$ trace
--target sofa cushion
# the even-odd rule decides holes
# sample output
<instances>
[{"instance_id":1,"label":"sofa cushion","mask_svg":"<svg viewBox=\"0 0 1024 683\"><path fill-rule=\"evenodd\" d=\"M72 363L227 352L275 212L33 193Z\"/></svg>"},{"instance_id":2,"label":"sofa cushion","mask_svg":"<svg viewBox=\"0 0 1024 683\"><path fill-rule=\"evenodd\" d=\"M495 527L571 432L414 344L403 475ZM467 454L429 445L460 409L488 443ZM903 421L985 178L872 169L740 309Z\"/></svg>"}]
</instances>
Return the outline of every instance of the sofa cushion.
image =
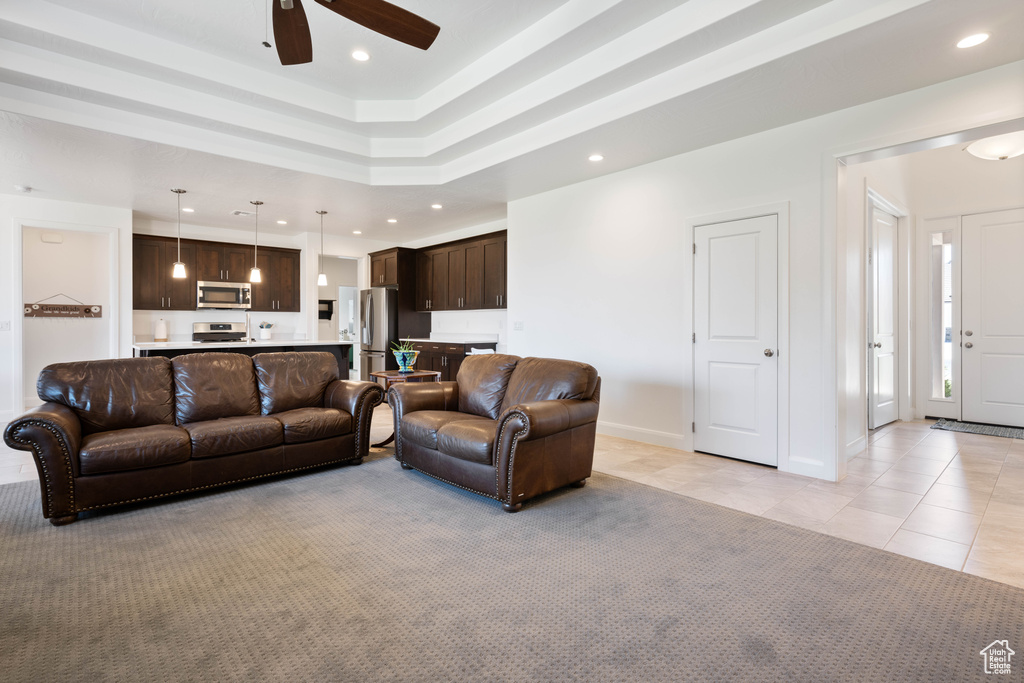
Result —
<instances>
[{"instance_id":1,"label":"sofa cushion","mask_svg":"<svg viewBox=\"0 0 1024 683\"><path fill-rule=\"evenodd\" d=\"M501 413L518 404L546 400L569 399L588 400L592 397L597 385L598 375L596 369L587 364L574 361L530 357L520 360L511 375L501 408Z\"/></svg>"},{"instance_id":2,"label":"sofa cushion","mask_svg":"<svg viewBox=\"0 0 1024 683\"><path fill-rule=\"evenodd\" d=\"M338 378L338 365L334 356L327 352L284 352L257 354L253 358L260 394L261 409L264 415L280 413L300 408L323 407L325 391L329 383Z\"/></svg>"},{"instance_id":3,"label":"sofa cushion","mask_svg":"<svg viewBox=\"0 0 1024 683\"><path fill-rule=\"evenodd\" d=\"M170 425L155 425L151 426L94 433L84 437L79 454L80 474L88 475L156 467L184 462L190 459L191 449L189 435L184 429Z\"/></svg>"},{"instance_id":4,"label":"sofa cushion","mask_svg":"<svg viewBox=\"0 0 1024 683\"><path fill-rule=\"evenodd\" d=\"M498 422L494 420L478 417L474 419L454 421L444 425L437 431L437 450L444 454L464 460L493 466L493 454Z\"/></svg>"},{"instance_id":5,"label":"sofa cushion","mask_svg":"<svg viewBox=\"0 0 1024 683\"><path fill-rule=\"evenodd\" d=\"M437 436L440 429L446 425L459 421L473 421L478 420L491 421L485 418L455 411L431 410L411 412L401 418L401 436L423 447L436 450L438 446Z\"/></svg>"},{"instance_id":6,"label":"sofa cushion","mask_svg":"<svg viewBox=\"0 0 1024 683\"><path fill-rule=\"evenodd\" d=\"M183 426L191 440L192 458L214 457L263 449L281 445L284 439L281 422L271 417L253 415L249 416L230 417L207 421L187 424Z\"/></svg>"},{"instance_id":7,"label":"sofa cushion","mask_svg":"<svg viewBox=\"0 0 1024 683\"><path fill-rule=\"evenodd\" d=\"M81 420L83 434L88 434L161 424L173 425L174 404L170 362L167 358L154 357L85 361L53 364L46 367L40 373L37 384L37 394L42 401L62 404L72 409Z\"/></svg>"},{"instance_id":8,"label":"sofa cushion","mask_svg":"<svg viewBox=\"0 0 1024 683\"><path fill-rule=\"evenodd\" d=\"M252 358L244 354L220 352L180 355L171 361L175 390L175 413L177 424L181 425L202 422L227 417L259 414L259 398Z\"/></svg>"},{"instance_id":9,"label":"sofa cushion","mask_svg":"<svg viewBox=\"0 0 1024 683\"><path fill-rule=\"evenodd\" d=\"M486 354L484 355L472 355L465 358L461 365L456 379L459 387L459 411L493 419L498 418L509 379L519 360L518 356L499 354Z\"/></svg>"},{"instance_id":10,"label":"sofa cushion","mask_svg":"<svg viewBox=\"0 0 1024 683\"><path fill-rule=\"evenodd\" d=\"M301 443L345 435L352 432L352 416L347 412L331 408L302 408L275 414L271 417L280 422L283 427L284 443Z\"/></svg>"}]
</instances>

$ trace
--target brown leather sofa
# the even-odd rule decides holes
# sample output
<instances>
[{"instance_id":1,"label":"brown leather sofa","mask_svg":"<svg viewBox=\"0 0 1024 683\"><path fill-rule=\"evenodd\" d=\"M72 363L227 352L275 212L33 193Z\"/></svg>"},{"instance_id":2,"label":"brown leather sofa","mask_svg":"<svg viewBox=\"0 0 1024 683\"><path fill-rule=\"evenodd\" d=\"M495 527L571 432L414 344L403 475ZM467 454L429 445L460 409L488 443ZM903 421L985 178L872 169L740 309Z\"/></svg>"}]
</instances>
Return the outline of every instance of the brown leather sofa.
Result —
<instances>
[{"instance_id":1,"label":"brown leather sofa","mask_svg":"<svg viewBox=\"0 0 1024 683\"><path fill-rule=\"evenodd\" d=\"M339 380L337 361L329 352L247 354L199 352L170 359L157 357L59 363L44 368L37 382L38 395L45 403L7 425L5 441L11 448L32 451L38 468L44 516L55 525L70 524L83 512L335 463L359 464L368 452L370 422L373 408L383 400L383 390L374 383Z\"/></svg>"},{"instance_id":2,"label":"brown leather sofa","mask_svg":"<svg viewBox=\"0 0 1024 683\"><path fill-rule=\"evenodd\" d=\"M599 403L600 378L593 366L571 361L492 354L466 357L454 382L394 384L388 392L388 401L393 410L397 458L404 468L417 470L448 483L499 500L507 512L518 512L525 500L567 485L582 486L591 474Z\"/></svg>"}]
</instances>

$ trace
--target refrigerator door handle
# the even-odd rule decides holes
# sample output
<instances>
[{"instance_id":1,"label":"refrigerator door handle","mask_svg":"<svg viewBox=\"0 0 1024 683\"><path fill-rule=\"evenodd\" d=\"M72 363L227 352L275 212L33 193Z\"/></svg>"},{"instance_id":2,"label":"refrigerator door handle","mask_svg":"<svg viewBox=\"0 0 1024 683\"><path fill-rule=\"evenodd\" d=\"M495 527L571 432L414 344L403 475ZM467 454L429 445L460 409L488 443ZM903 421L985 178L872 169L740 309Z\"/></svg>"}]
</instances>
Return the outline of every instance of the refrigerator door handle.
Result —
<instances>
[{"instance_id":1,"label":"refrigerator door handle","mask_svg":"<svg viewBox=\"0 0 1024 683\"><path fill-rule=\"evenodd\" d=\"M369 343L372 349L374 345L374 305L372 293L367 297L368 303L368 315Z\"/></svg>"}]
</instances>

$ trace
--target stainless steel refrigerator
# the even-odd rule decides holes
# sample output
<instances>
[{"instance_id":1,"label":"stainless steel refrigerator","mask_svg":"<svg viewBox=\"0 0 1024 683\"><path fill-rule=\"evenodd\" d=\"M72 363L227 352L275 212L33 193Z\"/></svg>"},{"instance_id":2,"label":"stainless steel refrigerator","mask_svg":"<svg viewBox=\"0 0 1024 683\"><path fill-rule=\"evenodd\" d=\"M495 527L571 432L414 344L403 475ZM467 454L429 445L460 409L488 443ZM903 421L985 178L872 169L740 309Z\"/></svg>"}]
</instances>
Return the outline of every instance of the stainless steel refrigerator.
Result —
<instances>
[{"instance_id":1,"label":"stainless steel refrigerator","mask_svg":"<svg viewBox=\"0 0 1024 683\"><path fill-rule=\"evenodd\" d=\"M398 290L391 288L376 287L360 291L360 374L362 380L373 381L369 373L389 369L398 369L397 362L391 352L391 343L397 341L398 305Z\"/></svg>"}]
</instances>

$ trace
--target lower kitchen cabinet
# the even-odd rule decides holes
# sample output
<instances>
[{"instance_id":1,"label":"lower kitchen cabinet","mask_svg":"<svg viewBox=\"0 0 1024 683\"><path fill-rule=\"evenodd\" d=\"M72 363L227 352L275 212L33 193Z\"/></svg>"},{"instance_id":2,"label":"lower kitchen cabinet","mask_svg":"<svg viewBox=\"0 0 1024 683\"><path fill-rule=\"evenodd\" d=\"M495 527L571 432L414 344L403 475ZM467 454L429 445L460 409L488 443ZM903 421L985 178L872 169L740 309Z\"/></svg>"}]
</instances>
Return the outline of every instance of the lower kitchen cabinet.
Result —
<instances>
[{"instance_id":1,"label":"lower kitchen cabinet","mask_svg":"<svg viewBox=\"0 0 1024 683\"><path fill-rule=\"evenodd\" d=\"M414 342L414 349L420 352L416 361L415 369L437 371L441 373L440 381L454 381L464 360L472 348L493 350L497 347L495 343L455 344L440 342Z\"/></svg>"}]
</instances>

